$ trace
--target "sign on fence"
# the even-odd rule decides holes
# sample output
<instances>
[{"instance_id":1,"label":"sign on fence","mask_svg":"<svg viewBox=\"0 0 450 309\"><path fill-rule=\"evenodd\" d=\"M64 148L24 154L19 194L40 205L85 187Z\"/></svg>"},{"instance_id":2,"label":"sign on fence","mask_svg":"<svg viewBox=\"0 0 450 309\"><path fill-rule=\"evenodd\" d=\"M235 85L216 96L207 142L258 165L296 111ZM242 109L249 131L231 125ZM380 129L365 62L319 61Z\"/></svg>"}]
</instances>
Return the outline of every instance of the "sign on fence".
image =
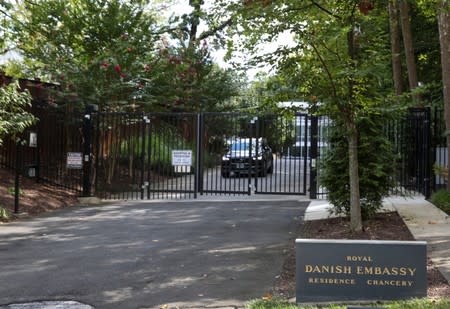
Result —
<instances>
[{"instance_id":1,"label":"sign on fence","mask_svg":"<svg viewBox=\"0 0 450 309\"><path fill-rule=\"evenodd\" d=\"M296 302L319 302L361 300L386 300L403 299L427 296L426 242L416 241L381 241L359 240L336 240L296 239Z\"/></svg>"},{"instance_id":2,"label":"sign on fence","mask_svg":"<svg viewBox=\"0 0 450 309\"><path fill-rule=\"evenodd\" d=\"M83 157L81 152L67 152L67 163L66 165L68 169L82 169L83 165L82 158Z\"/></svg>"},{"instance_id":3,"label":"sign on fence","mask_svg":"<svg viewBox=\"0 0 450 309\"><path fill-rule=\"evenodd\" d=\"M172 165L175 166L191 166L192 164L192 150L172 150Z\"/></svg>"},{"instance_id":4,"label":"sign on fence","mask_svg":"<svg viewBox=\"0 0 450 309\"><path fill-rule=\"evenodd\" d=\"M35 132L30 132L29 135L29 145L27 146L32 147L34 148L37 147L37 133Z\"/></svg>"}]
</instances>

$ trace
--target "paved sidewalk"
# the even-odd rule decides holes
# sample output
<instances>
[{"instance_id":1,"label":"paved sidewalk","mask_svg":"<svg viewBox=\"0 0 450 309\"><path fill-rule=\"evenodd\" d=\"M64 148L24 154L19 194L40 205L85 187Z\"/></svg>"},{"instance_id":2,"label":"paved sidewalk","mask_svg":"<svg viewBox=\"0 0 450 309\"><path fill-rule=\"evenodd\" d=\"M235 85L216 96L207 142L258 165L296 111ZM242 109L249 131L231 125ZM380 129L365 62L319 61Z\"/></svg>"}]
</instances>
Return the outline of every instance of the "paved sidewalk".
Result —
<instances>
[{"instance_id":1,"label":"paved sidewalk","mask_svg":"<svg viewBox=\"0 0 450 309\"><path fill-rule=\"evenodd\" d=\"M392 197L386 200L386 203L391 203L403 219L416 240L420 240L427 241L428 254L431 258L434 264L441 272L448 282L450 282L450 219L448 215L429 202L425 200L423 196L417 196L417 197L406 199L402 197Z\"/></svg>"},{"instance_id":2,"label":"paved sidewalk","mask_svg":"<svg viewBox=\"0 0 450 309\"><path fill-rule=\"evenodd\" d=\"M450 220L449 216L429 202L422 196L414 196L409 198L396 196L386 198L383 204L383 211L397 211L406 224L416 240L427 241L428 253L434 264L444 276L449 283L450 281ZM328 202L324 200L316 200L311 202L305 213L305 221L310 220L316 220L331 217L329 212L330 206Z\"/></svg>"}]
</instances>

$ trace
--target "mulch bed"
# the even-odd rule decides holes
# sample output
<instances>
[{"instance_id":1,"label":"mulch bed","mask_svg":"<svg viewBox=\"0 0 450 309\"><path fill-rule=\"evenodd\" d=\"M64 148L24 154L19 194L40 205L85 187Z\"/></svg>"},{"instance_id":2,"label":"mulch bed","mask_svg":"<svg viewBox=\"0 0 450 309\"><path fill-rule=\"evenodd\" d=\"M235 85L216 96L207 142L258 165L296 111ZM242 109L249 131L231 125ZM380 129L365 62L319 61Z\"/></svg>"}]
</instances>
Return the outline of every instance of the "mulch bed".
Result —
<instances>
[{"instance_id":1,"label":"mulch bed","mask_svg":"<svg viewBox=\"0 0 450 309\"><path fill-rule=\"evenodd\" d=\"M77 199L76 194L63 188L58 188L39 183L32 179L22 177L20 178L19 197L19 213L31 216L70 206L77 204ZM14 192L15 178L13 171L4 169L0 169L0 207L6 208L12 213L14 212L15 204ZM17 216L13 214L9 220L14 220Z\"/></svg>"}]
</instances>

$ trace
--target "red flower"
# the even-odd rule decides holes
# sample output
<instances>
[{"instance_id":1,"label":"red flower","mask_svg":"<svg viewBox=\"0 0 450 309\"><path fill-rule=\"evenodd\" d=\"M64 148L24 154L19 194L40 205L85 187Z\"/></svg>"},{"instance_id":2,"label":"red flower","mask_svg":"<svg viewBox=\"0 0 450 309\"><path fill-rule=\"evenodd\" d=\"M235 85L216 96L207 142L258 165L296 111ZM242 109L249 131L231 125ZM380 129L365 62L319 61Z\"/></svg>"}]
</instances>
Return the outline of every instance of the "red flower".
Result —
<instances>
[{"instance_id":1,"label":"red flower","mask_svg":"<svg viewBox=\"0 0 450 309\"><path fill-rule=\"evenodd\" d=\"M130 47L128 48L127 49L128 52L132 52L133 50L134 49Z\"/></svg>"},{"instance_id":2,"label":"red flower","mask_svg":"<svg viewBox=\"0 0 450 309\"><path fill-rule=\"evenodd\" d=\"M126 74L124 73L120 73L120 77L125 78L126 76Z\"/></svg>"},{"instance_id":3,"label":"red flower","mask_svg":"<svg viewBox=\"0 0 450 309\"><path fill-rule=\"evenodd\" d=\"M117 72L121 72L121 69L120 65L115 65L114 70Z\"/></svg>"}]
</instances>

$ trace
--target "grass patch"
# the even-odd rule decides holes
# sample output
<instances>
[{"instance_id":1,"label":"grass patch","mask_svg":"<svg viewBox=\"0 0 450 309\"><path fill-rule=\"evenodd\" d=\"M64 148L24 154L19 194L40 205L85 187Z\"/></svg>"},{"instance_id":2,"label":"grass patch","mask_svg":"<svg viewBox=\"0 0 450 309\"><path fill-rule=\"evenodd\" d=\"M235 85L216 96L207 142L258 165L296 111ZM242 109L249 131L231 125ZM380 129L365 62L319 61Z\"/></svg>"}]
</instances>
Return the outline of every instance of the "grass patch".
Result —
<instances>
[{"instance_id":1,"label":"grass patch","mask_svg":"<svg viewBox=\"0 0 450 309\"><path fill-rule=\"evenodd\" d=\"M444 211L445 213L450 214L450 191L445 189L444 189L437 191L432 194L430 200L434 205Z\"/></svg>"},{"instance_id":2,"label":"grass patch","mask_svg":"<svg viewBox=\"0 0 450 309\"><path fill-rule=\"evenodd\" d=\"M450 309L450 298L444 298L439 300L425 299L416 299L404 301L399 301L387 303L379 304L366 304L361 306L369 308L374 307L380 307L388 309ZM315 305L303 306L298 306L294 304L283 301L275 300L256 300L248 303L248 309L347 309L348 305L329 305L319 306Z\"/></svg>"}]
</instances>

